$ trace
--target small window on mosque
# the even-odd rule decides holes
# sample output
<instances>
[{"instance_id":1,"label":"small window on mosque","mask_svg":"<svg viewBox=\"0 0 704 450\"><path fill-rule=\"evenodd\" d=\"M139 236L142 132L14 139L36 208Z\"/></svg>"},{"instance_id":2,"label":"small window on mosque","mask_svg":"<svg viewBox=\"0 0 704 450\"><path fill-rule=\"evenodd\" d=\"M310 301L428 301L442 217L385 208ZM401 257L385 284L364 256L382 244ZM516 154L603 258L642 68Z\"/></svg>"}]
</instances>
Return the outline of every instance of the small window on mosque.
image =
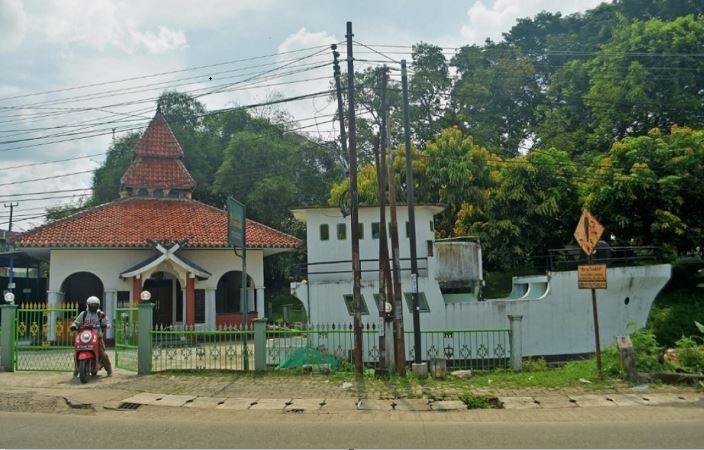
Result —
<instances>
[{"instance_id":1,"label":"small window on mosque","mask_svg":"<svg viewBox=\"0 0 704 450\"><path fill-rule=\"evenodd\" d=\"M125 189L127 196L133 196L133 189L132 187L128 187Z\"/></svg>"},{"instance_id":2,"label":"small window on mosque","mask_svg":"<svg viewBox=\"0 0 704 450\"><path fill-rule=\"evenodd\" d=\"M147 189L145 188L140 188L137 192L137 196L142 197L148 197L149 194Z\"/></svg>"},{"instance_id":3,"label":"small window on mosque","mask_svg":"<svg viewBox=\"0 0 704 450\"><path fill-rule=\"evenodd\" d=\"M343 299L347 309L350 316L353 316L354 314L353 295L345 294L347 295L343 295ZM369 311L365 300L363 295L360 294L361 312L362 315L369 315Z\"/></svg>"},{"instance_id":4,"label":"small window on mosque","mask_svg":"<svg viewBox=\"0 0 704 450\"><path fill-rule=\"evenodd\" d=\"M337 224L337 239L340 240L346 240L347 237L346 232L346 224Z\"/></svg>"},{"instance_id":5,"label":"small window on mosque","mask_svg":"<svg viewBox=\"0 0 704 450\"><path fill-rule=\"evenodd\" d=\"M325 241L329 240L329 225L327 224L321 224L320 227L320 239L321 241Z\"/></svg>"},{"instance_id":6,"label":"small window on mosque","mask_svg":"<svg viewBox=\"0 0 704 450\"><path fill-rule=\"evenodd\" d=\"M177 190L170 190L168 193L168 197L171 198L180 198L180 192Z\"/></svg>"},{"instance_id":7,"label":"small window on mosque","mask_svg":"<svg viewBox=\"0 0 704 450\"><path fill-rule=\"evenodd\" d=\"M160 189L157 189L153 191L153 197L158 198L163 198L164 196L164 191Z\"/></svg>"}]
</instances>

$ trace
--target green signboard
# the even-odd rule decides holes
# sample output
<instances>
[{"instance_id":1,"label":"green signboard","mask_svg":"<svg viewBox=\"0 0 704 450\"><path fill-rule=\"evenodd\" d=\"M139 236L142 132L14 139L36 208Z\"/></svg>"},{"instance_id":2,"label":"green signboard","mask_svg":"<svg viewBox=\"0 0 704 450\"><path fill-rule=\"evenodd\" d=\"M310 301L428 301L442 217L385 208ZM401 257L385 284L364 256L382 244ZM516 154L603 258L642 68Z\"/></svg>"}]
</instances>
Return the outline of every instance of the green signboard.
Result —
<instances>
[{"instance_id":1,"label":"green signboard","mask_svg":"<svg viewBox=\"0 0 704 450\"><path fill-rule=\"evenodd\" d=\"M228 223L228 241L230 246L235 247L245 248L246 244L246 206L231 197L228 197L227 201Z\"/></svg>"}]
</instances>

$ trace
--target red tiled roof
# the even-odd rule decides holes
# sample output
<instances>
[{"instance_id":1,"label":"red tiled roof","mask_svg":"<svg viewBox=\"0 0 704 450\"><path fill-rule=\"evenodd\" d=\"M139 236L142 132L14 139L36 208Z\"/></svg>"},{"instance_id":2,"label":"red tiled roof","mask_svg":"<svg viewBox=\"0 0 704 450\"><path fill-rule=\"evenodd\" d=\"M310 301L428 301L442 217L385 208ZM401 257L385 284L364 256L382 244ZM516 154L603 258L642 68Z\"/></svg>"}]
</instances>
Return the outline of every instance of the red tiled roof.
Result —
<instances>
[{"instance_id":1,"label":"red tiled roof","mask_svg":"<svg viewBox=\"0 0 704 450\"><path fill-rule=\"evenodd\" d=\"M145 157L137 157L128 168L121 179L122 186L166 189L167 188L192 190L195 186L195 181L190 174L180 159L172 159Z\"/></svg>"},{"instance_id":2,"label":"red tiled roof","mask_svg":"<svg viewBox=\"0 0 704 450\"><path fill-rule=\"evenodd\" d=\"M16 241L16 247L151 247L149 240L162 241L187 241L185 248L202 247L228 247L227 234L227 215L226 211L189 199L162 199L126 198L92 208L68 217L39 227L21 234ZM247 248L293 248L301 245L302 241L294 237L254 221L247 220L246 229Z\"/></svg>"},{"instance_id":3,"label":"red tiled roof","mask_svg":"<svg viewBox=\"0 0 704 450\"><path fill-rule=\"evenodd\" d=\"M155 115L142 137L135 147L134 152L136 156L151 156L173 158L182 158L184 154L182 149L161 112L158 109Z\"/></svg>"}]
</instances>

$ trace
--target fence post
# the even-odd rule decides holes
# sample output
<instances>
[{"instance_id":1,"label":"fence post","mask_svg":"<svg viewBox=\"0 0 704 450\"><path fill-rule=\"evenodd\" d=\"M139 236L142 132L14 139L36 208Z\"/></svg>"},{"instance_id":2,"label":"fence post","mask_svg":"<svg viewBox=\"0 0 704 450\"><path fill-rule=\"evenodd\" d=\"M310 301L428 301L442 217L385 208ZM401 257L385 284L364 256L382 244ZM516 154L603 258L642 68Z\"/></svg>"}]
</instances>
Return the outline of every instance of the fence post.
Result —
<instances>
[{"instance_id":1,"label":"fence post","mask_svg":"<svg viewBox=\"0 0 704 450\"><path fill-rule=\"evenodd\" d=\"M152 338L151 333L153 325L153 312L154 304L145 302L138 305L139 314L138 325L138 375L147 375L151 373L152 365Z\"/></svg>"},{"instance_id":2,"label":"fence post","mask_svg":"<svg viewBox=\"0 0 704 450\"><path fill-rule=\"evenodd\" d=\"M267 358L266 349L266 334L267 318L253 319L254 335L254 346L255 368L256 371L265 371Z\"/></svg>"},{"instance_id":3,"label":"fence post","mask_svg":"<svg viewBox=\"0 0 704 450\"><path fill-rule=\"evenodd\" d=\"M0 366L6 371L10 372L14 371L15 334L15 316L16 318L17 305L1 305L0 309L2 316L0 338Z\"/></svg>"},{"instance_id":4,"label":"fence post","mask_svg":"<svg viewBox=\"0 0 704 450\"><path fill-rule=\"evenodd\" d=\"M511 366L514 371L522 371L522 326L521 328L522 315L508 315L510 323L511 334L510 338L511 352Z\"/></svg>"}]
</instances>

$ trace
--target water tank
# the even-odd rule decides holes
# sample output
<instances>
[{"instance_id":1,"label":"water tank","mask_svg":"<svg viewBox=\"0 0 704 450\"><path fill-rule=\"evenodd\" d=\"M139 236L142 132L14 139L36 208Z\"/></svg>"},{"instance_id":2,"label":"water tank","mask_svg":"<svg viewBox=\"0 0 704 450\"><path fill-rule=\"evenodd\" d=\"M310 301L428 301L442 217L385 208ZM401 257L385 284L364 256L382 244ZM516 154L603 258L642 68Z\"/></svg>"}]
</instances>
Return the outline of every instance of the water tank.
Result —
<instances>
[{"instance_id":1,"label":"water tank","mask_svg":"<svg viewBox=\"0 0 704 450\"><path fill-rule=\"evenodd\" d=\"M436 261L436 266L435 277L441 288L467 288L476 286L482 279L481 247L478 239L460 238L462 239L455 239L439 240L434 243L434 254Z\"/></svg>"}]
</instances>

